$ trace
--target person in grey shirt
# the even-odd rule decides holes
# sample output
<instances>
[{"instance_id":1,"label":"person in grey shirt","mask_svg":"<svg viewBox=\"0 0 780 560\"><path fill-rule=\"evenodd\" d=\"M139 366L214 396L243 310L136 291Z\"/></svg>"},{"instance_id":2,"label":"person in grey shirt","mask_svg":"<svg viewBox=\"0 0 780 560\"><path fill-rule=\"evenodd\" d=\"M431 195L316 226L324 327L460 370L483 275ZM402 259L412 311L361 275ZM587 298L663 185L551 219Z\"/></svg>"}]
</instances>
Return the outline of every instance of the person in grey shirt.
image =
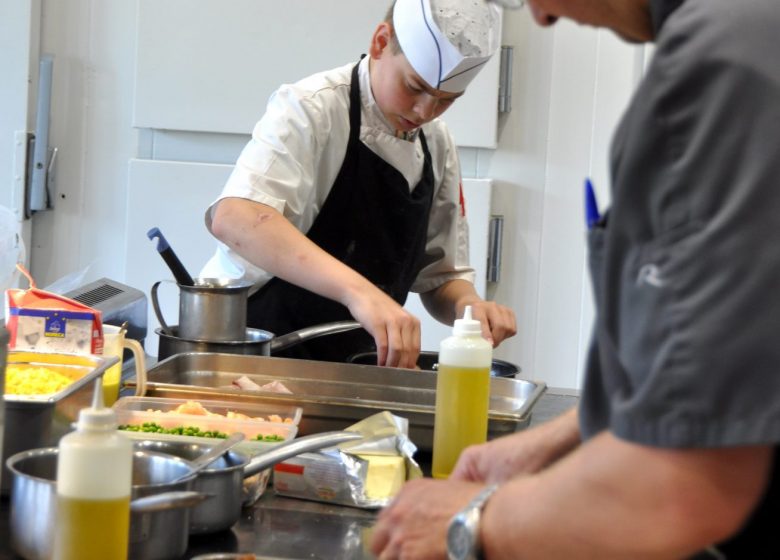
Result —
<instances>
[{"instance_id":1,"label":"person in grey shirt","mask_svg":"<svg viewBox=\"0 0 780 560\"><path fill-rule=\"evenodd\" d=\"M379 517L371 547L380 558L466 558L479 549L486 558L780 558L775 525L780 516L780 339L780 143L780 4L775 0L528 0L530 10L539 24L550 25L559 17L610 29L631 41L656 40L654 57L613 139L611 166L613 207L589 231L590 264L597 314L580 407L540 427L466 449L449 481L412 481ZM465 507L472 515L463 533L464 519L452 516ZM463 537L470 546L465 555L452 535Z\"/></svg>"}]
</instances>

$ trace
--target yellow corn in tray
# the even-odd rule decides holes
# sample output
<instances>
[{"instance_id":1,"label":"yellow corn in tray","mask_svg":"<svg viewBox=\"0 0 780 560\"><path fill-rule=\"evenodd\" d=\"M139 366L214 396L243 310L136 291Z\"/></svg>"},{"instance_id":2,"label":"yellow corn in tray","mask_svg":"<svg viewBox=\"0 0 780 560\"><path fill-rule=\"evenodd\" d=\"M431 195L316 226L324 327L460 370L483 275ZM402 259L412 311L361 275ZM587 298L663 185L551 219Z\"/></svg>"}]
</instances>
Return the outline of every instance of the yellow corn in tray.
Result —
<instances>
[{"instance_id":1,"label":"yellow corn in tray","mask_svg":"<svg viewBox=\"0 0 780 560\"><path fill-rule=\"evenodd\" d=\"M6 369L5 394L26 395L40 395L57 393L75 381L70 377L52 369L41 367L24 367L8 365Z\"/></svg>"}]
</instances>

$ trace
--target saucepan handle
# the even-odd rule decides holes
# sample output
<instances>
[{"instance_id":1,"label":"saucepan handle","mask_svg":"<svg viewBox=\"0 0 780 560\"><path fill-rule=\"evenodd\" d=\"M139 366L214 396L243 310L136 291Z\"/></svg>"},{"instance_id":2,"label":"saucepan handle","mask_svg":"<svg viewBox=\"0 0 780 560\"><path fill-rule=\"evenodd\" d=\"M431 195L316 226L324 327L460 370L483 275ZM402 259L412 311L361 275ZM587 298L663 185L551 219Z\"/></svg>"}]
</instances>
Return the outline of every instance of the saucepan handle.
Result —
<instances>
[{"instance_id":1,"label":"saucepan handle","mask_svg":"<svg viewBox=\"0 0 780 560\"><path fill-rule=\"evenodd\" d=\"M244 468L243 474L244 478L250 477L275 464L305 452L313 451L354 440L361 439L361 435L355 432L343 431L333 431L313 434L284 442L253 458Z\"/></svg>"},{"instance_id":2,"label":"saucepan handle","mask_svg":"<svg viewBox=\"0 0 780 560\"><path fill-rule=\"evenodd\" d=\"M307 327L287 334L275 337L271 340L270 347L271 353L273 353L317 337L344 332L360 328L362 326L356 321L336 321Z\"/></svg>"},{"instance_id":3,"label":"saucepan handle","mask_svg":"<svg viewBox=\"0 0 780 560\"><path fill-rule=\"evenodd\" d=\"M122 345L133 353L136 375L136 389L135 396L144 396L146 392L146 373L145 354L144 350L137 340L125 338Z\"/></svg>"},{"instance_id":4,"label":"saucepan handle","mask_svg":"<svg viewBox=\"0 0 780 560\"><path fill-rule=\"evenodd\" d=\"M179 508L196 506L204 501L213 497L214 495L191 491L172 491L131 500L130 507L132 513L149 513Z\"/></svg>"},{"instance_id":5,"label":"saucepan handle","mask_svg":"<svg viewBox=\"0 0 780 560\"><path fill-rule=\"evenodd\" d=\"M151 295L152 305L157 319L161 326L162 331L169 336L174 336L173 332L164 319L161 310L159 303L157 292L158 288L162 281L158 281L153 284L151 291Z\"/></svg>"}]
</instances>

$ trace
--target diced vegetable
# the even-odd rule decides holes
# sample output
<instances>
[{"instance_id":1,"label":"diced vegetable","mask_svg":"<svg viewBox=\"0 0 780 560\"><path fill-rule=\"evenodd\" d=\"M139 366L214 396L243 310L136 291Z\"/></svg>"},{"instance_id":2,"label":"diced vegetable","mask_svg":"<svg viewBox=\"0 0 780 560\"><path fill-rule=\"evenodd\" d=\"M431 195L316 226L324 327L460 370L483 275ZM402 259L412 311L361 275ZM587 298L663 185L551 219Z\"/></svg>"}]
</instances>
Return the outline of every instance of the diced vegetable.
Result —
<instances>
[{"instance_id":1,"label":"diced vegetable","mask_svg":"<svg viewBox=\"0 0 780 560\"><path fill-rule=\"evenodd\" d=\"M41 395L57 393L72 383L73 379L64 374L49 368L43 367L23 367L12 365L8 365L6 371L5 394L28 395Z\"/></svg>"}]
</instances>

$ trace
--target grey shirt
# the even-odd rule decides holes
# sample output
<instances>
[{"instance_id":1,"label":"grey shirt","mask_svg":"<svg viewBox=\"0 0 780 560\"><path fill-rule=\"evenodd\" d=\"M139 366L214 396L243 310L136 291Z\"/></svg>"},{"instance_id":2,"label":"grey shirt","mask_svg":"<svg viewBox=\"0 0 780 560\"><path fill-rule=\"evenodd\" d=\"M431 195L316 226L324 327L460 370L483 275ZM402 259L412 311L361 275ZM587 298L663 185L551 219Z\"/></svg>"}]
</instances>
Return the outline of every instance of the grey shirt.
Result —
<instances>
[{"instance_id":1,"label":"grey shirt","mask_svg":"<svg viewBox=\"0 0 780 560\"><path fill-rule=\"evenodd\" d=\"M612 207L606 218L588 233L597 316L580 411L581 431L585 438L607 429L620 438L643 444L667 447L709 447L780 443L780 61L780 5L777 0L651 0L658 33L655 57L612 142Z\"/></svg>"}]
</instances>

